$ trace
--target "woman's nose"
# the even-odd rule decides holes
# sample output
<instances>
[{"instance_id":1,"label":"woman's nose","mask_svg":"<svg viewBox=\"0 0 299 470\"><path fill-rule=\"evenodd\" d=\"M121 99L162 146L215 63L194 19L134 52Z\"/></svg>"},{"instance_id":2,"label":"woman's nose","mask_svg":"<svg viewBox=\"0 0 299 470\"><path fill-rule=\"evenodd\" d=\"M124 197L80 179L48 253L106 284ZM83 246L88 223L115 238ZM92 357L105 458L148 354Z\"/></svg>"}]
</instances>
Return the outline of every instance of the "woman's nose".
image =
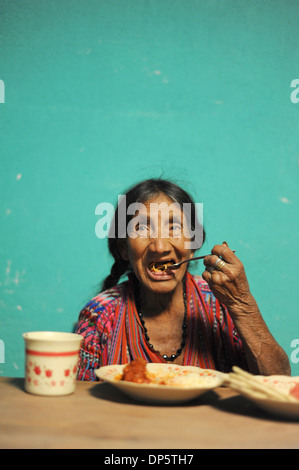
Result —
<instances>
[{"instance_id":1,"label":"woman's nose","mask_svg":"<svg viewBox=\"0 0 299 470\"><path fill-rule=\"evenodd\" d=\"M171 246L168 239L164 237L158 236L160 237L152 238L149 246L149 250L153 252L161 253L170 252L171 250Z\"/></svg>"}]
</instances>

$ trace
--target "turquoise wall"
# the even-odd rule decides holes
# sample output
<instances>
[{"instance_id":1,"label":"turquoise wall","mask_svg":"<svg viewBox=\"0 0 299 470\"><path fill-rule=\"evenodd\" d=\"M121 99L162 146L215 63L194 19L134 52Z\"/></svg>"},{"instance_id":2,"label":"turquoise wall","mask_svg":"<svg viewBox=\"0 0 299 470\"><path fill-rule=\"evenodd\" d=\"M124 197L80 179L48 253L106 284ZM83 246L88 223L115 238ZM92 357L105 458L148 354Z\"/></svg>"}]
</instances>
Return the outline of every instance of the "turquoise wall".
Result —
<instances>
[{"instance_id":1,"label":"turquoise wall","mask_svg":"<svg viewBox=\"0 0 299 470\"><path fill-rule=\"evenodd\" d=\"M0 187L0 316L0 374L6 376L23 376L24 358L22 332L31 330L48 329L71 331L81 308L98 291L98 286L110 269L111 263L105 241L95 236L96 215L95 208L101 202L115 203L119 194L132 184L147 177L160 176L173 179L192 193L196 202L204 202L204 217L207 239L202 250L205 254L216 244L226 240L244 262L251 287L270 330L292 359L292 375L299 375L299 330L298 307L298 202L299 102L291 82L299 77L298 17L299 5L296 0L186 0L97 0L73 1L2 0L0 6L0 79L2 99L0 104L1 160ZM201 273L203 268L199 263L196 272Z\"/></svg>"}]
</instances>

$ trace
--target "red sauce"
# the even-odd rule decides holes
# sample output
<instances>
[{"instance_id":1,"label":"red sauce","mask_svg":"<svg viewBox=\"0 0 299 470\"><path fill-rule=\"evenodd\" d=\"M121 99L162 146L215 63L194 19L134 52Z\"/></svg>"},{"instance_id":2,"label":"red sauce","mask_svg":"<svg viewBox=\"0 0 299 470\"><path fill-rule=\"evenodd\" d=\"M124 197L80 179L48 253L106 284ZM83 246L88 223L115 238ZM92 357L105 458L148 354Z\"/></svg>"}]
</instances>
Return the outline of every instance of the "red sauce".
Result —
<instances>
[{"instance_id":1,"label":"red sauce","mask_svg":"<svg viewBox=\"0 0 299 470\"><path fill-rule=\"evenodd\" d=\"M123 370L122 380L124 380L137 383L150 383L150 379L147 377L146 370L146 366L147 362L143 359L142 358L138 358L125 366Z\"/></svg>"},{"instance_id":2,"label":"red sauce","mask_svg":"<svg viewBox=\"0 0 299 470\"><path fill-rule=\"evenodd\" d=\"M289 393L295 398L299 400L299 383L297 383L290 391Z\"/></svg>"}]
</instances>

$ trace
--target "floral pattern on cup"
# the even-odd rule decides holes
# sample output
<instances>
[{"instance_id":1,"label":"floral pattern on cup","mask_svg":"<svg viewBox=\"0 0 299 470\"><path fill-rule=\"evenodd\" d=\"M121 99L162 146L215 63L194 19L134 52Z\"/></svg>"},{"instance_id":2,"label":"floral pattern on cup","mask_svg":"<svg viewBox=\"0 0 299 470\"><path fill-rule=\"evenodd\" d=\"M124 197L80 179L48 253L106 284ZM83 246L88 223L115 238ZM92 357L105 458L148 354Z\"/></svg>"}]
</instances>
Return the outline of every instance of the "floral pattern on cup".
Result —
<instances>
[{"instance_id":1,"label":"floral pattern on cup","mask_svg":"<svg viewBox=\"0 0 299 470\"><path fill-rule=\"evenodd\" d=\"M53 368L51 369L46 365L45 365L40 362L29 361L26 368L26 380L31 384L35 386L39 386L43 382L45 386L54 387L62 387L66 385L67 381L71 381L74 383L76 382L77 372L77 363L70 362L67 366L63 368L63 372L58 371L58 374ZM63 375L63 378L60 376Z\"/></svg>"},{"instance_id":2,"label":"floral pattern on cup","mask_svg":"<svg viewBox=\"0 0 299 470\"><path fill-rule=\"evenodd\" d=\"M25 391L38 395L66 395L74 393L77 379L77 371L80 347L83 338L79 335L70 333L56 332L31 332L23 334L25 342Z\"/></svg>"}]
</instances>

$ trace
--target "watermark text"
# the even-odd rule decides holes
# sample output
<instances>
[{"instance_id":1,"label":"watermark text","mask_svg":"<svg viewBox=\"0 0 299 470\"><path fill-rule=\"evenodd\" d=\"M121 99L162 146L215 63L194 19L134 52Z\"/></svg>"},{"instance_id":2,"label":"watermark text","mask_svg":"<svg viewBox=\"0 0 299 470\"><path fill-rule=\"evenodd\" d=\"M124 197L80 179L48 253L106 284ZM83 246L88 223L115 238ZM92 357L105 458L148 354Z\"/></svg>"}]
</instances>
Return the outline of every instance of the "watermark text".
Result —
<instances>
[{"instance_id":1,"label":"watermark text","mask_svg":"<svg viewBox=\"0 0 299 470\"><path fill-rule=\"evenodd\" d=\"M152 239L163 238L184 238L185 247L191 249L195 250L200 248L203 242L203 203L195 203L194 206L190 203L183 203L182 206L176 202L169 204L162 202L158 203L154 202L147 204L136 202L127 206L125 194L118 197L118 205L117 218L114 218L114 208L112 204L105 202L96 205L95 214L100 217L95 226L95 234L100 239L107 238L124 238L129 237L133 239L140 238L148 238Z\"/></svg>"},{"instance_id":2,"label":"watermark text","mask_svg":"<svg viewBox=\"0 0 299 470\"><path fill-rule=\"evenodd\" d=\"M4 81L0 79L0 104L3 103L1 104L5 103L5 86Z\"/></svg>"},{"instance_id":3,"label":"watermark text","mask_svg":"<svg viewBox=\"0 0 299 470\"><path fill-rule=\"evenodd\" d=\"M290 361L294 364L295 364L299 363L299 339L293 339L291 342L290 347L295 349L291 352Z\"/></svg>"},{"instance_id":4,"label":"watermark text","mask_svg":"<svg viewBox=\"0 0 299 470\"><path fill-rule=\"evenodd\" d=\"M5 363L5 345L3 340L0 340L0 363Z\"/></svg>"},{"instance_id":5,"label":"watermark text","mask_svg":"<svg viewBox=\"0 0 299 470\"><path fill-rule=\"evenodd\" d=\"M293 79L290 86L293 88L295 88L292 92L290 96L291 102L295 104L299 102L299 79Z\"/></svg>"}]
</instances>

